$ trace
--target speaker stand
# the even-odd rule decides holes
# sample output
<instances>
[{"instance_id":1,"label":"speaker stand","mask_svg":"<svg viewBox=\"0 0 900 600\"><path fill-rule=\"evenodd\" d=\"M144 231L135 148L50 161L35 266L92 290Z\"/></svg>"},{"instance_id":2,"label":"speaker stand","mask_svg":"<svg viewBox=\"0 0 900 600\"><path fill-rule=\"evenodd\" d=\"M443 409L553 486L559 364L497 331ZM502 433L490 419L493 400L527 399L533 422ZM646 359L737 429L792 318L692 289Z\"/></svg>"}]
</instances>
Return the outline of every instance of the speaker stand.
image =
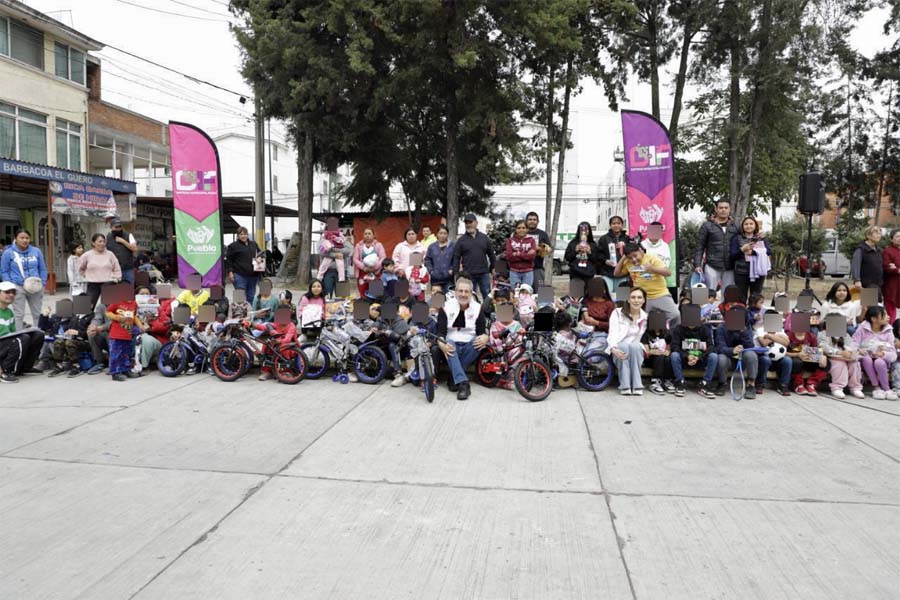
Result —
<instances>
[{"instance_id":1,"label":"speaker stand","mask_svg":"<svg viewBox=\"0 0 900 600\"><path fill-rule=\"evenodd\" d=\"M823 304L812 289L810 283L812 267L811 239L812 223L812 213L806 213L808 222L807 241L807 250L806 254L807 258L807 264L805 276L805 283L804 290L800 291L802 295L811 295L820 306Z\"/></svg>"}]
</instances>

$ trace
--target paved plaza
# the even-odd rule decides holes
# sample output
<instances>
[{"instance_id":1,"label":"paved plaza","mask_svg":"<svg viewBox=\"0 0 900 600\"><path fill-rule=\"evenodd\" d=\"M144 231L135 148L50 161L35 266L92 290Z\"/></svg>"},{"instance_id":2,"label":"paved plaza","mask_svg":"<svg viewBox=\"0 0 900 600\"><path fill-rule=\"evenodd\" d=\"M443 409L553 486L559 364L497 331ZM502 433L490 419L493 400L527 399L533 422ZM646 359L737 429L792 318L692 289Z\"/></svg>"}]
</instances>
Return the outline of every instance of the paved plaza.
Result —
<instances>
[{"instance_id":1,"label":"paved plaza","mask_svg":"<svg viewBox=\"0 0 900 600\"><path fill-rule=\"evenodd\" d=\"M416 388L305 381L294 387L248 378L229 384L201 375L168 379L155 374L117 384L104 375L52 379L32 375L0 391L0 599L195 599L346 598L863 599L900 599L900 403L778 396L770 390L754 402L667 396L620 397L614 392L555 391L546 402L530 404L513 392L474 387L470 401L460 402L442 386L432 406Z\"/></svg>"}]
</instances>

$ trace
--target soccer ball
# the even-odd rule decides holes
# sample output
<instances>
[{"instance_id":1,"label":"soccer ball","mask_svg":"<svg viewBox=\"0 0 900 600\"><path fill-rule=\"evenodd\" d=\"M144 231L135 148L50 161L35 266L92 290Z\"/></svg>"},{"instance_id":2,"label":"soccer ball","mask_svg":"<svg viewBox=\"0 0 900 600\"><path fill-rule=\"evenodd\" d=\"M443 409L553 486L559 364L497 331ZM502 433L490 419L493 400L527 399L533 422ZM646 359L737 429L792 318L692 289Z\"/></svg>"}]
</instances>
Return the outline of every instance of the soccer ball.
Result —
<instances>
[{"instance_id":1,"label":"soccer ball","mask_svg":"<svg viewBox=\"0 0 900 600\"><path fill-rule=\"evenodd\" d=\"M379 263L379 259L377 254L369 254L364 257L362 261L365 266L370 268L375 266Z\"/></svg>"},{"instance_id":2,"label":"soccer ball","mask_svg":"<svg viewBox=\"0 0 900 600\"><path fill-rule=\"evenodd\" d=\"M776 362L780 360L784 357L786 352L786 348L782 345L777 343L773 343L769 348L768 355L772 362Z\"/></svg>"}]
</instances>

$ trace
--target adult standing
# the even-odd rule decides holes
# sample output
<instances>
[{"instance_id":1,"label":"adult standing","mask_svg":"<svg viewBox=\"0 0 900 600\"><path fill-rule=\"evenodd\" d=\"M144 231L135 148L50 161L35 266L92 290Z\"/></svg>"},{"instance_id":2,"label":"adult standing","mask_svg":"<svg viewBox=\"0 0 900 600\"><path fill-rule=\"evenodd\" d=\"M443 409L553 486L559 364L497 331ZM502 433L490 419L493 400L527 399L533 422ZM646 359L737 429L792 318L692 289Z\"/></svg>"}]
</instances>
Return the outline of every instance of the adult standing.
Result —
<instances>
[{"instance_id":1,"label":"adult standing","mask_svg":"<svg viewBox=\"0 0 900 600\"><path fill-rule=\"evenodd\" d=\"M470 276L480 292L482 300L488 296L491 290L491 274L494 269L496 258L490 239L477 229L477 219L474 214L469 213L464 216L465 233L459 237L455 245L452 264L454 273L458 275L464 273Z\"/></svg>"},{"instance_id":2,"label":"adult standing","mask_svg":"<svg viewBox=\"0 0 900 600\"><path fill-rule=\"evenodd\" d=\"M251 303L255 297L258 283L261 272L255 269L257 257L260 253L258 245L252 240L246 227L240 227L237 233L238 239L230 244L226 249L225 264L228 274L228 279L234 285L234 289L241 289L245 291L247 303Z\"/></svg>"},{"instance_id":3,"label":"adult standing","mask_svg":"<svg viewBox=\"0 0 900 600\"><path fill-rule=\"evenodd\" d=\"M36 326L41 315L44 286L46 285L48 275L42 252L37 247L30 245L31 237L30 232L24 229L19 229L16 234L14 243L6 248L0 260L0 279L13 283L16 287L16 291L12 305L12 310L15 316L16 326L20 330L26 328L24 319L26 302L32 317L32 324Z\"/></svg>"},{"instance_id":4,"label":"adult standing","mask_svg":"<svg viewBox=\"0 0 900 600\"><path fill-rule=\"evenodd\" d=\"M700 229L697 248L694 259L695 271L704 274L707 287L711 290L716 290L720 284L723 290L734 283L734 275L730 253L731 238L739 233L734 221L731 216L731 206L729 200L721 199L716 204L716 210L714 218L703 223ZM705 266L703 262L704 252L706 260Z\"/></svg>"},{"instance_id":5,"label":"adult standing","mask_svg":"<svg viewBox=\"0 0 900 600\"><path fill-rule=\"evenodd\" d=\"M383 245L376 240L374 230L370 227L365 227L363 234L363 239L355 245L353 255L354 275L357 281L360 298L364 298L368 290L369 282L380 276L382 261L386 256Z\"/></svg>"},{"instance_id":6,"label":"adult standing","mask_svg":"<svg viewBox=\"0 0 900 600\"><path fill-rule=\"evenodd\" d=\"M543 230L538 228L539 222L539 215L534 211L527 213L525 221L529 236L535 240L536 247L538 251L534 261L533 274L534 286L539 286L544 283L545 279L544 262L544 257L553 251L553 249L549 235Z\"/></svg>"},{"instance_id":7,"label":"adult standing","mask_svg":"<svg viewBox=\"0 0 900 600\"><path fill-rule=\"evenodd\" d=\"M732 238L730 248L730 256L734 269L734 281L741 293L742 303L747 304L749 295L761 293L767 275L771 266L770 257L772 252L768 242L760 231L758 222L755 218L748 216L741 221L739 233Z\"/></svg>"},{"instance_id":8,"label":"adult standing","mask_svg":"<svg viewBox=\"0 0 900 600\"><path fill-rule=\"evenodd\" d=\"M110 220L111 228L110 232L106 237L106 248L113 253L118 260L122 275L121 279L133 284L135 281L135 259L134 254L138 249L136 241L133 235L124 231L122 219L115 217Z\"/></svg>"},{"instance_id":9,"label":"adult standing","mask_svg":"<svg viewBox=\"0 0 900 600\"><path fill-rule=\"evenodd\" d=\"M426 225L422 227L422 237L421 244L425 251L427 252L428 247L432 244L437 241L436 235L434 234L429 226Z\"/></svg>"},{"instance_id":10,"label":"adult standing","mask_svg":"<svg viewBox=\"0 0 900 600\"><path fill-rule=\"evenodd\" d=\"M334 216L329 216L326 220L326 226L322 234L322 238L318 246L319 250L320 266L318 276L322 282L325 297L334 296L338 281L345 281L347 264L352 256L353 247L339 229L339 219ZM326 264L323 270L322 264Z\"/></svg>"},{"instance_id":11,"label":"adult standing","mask_svg":"<svg viewBox=\"0 0 900 600\"><path fill-rule=\"evenodd\" d=\"M569 242L564 255L564 259L569 265L570 280L575 279L580 279L586 282L596 276L596 265L600 259L600 252L597 244L594 240L590 224L584 220L578 226L575 238Z\"/></svg>"},{"instance_id":12,"label":"adult standing","mask_svg":"<svg viewBox=\"0 0 900 600\"><path fill-rule=\"evenodd\" d=\"M523 219L515 222L513 235L507 239L505 247L505 254L509 269L509 282L514 287L518 284L527 284L533 288L534 284L533 274L535 257L537 256L537 247L534 238L527 235L527 225Z\"/></svg>"},{"instance_id":13,"label":"adult standing","mask_svg":"<svg viewBox=\"0 0 900 600\"><path fill-rule=\"evenodd\" d=\"M431 277L432 290L438 288L445 292L453 277L453 259L455 247L454 242L449 241L449 231L446 225L441 224L438 229L436 242L428 246L425 257L423 262Z\"/></svg>"},{"instance_id":14,"label":"adult standing","mask_svg":"<svg viewBox=\"0 0 900 600\"><path fill-rule=\"evenodd\" d=\"M18 293L18 286L12 282L7 280L0 283L0 337L9 336L0 340L0 383L15 383L19 381L17 376L31 371L41 351L44 340L44 334L40 331L23 332L16 335L8 336L17 331L16 323L17 319L10 307Z\"/></svg>"},{"instance_id":15,"label":"adult standing","mask_svg":"<svg viewBox=\"0 0 900 600\"><path fill-rule=\"evenodd\" d=\"M410 258L413 253L421 253L424 257L425 251L422 245L418 240L418 235L415 229L411 227L405 230L404 235L405 239L396 245L392 254L392 258L395 264L395 273L398 277L405 278L409 278L410 268Z\"/></svg>"},{"instance_id":16,"label":"adult standing","mask_svg":"<svg viewBox=\"0 0 900 600\"><path fill-rule=\"evenodd\" d=\"M631 240L624 231L624 220L618 215L609 218L609 228L606 234L600 237L597 243L598 247L599 274L605 281L608 289L612 295L613 299L620 284L628 278L614 276L615 267L622 258L625 244Z\"/></svg>"},{"instance_id":17,"label":"adult standing","mask_svg":"<svg viewBox=\"0 0 900 600\"><path fill-rule=\"evenodd\" d=\"M470 386L465 370L473 364L488 341L485 319L479 303L472 297L473 283L463 276L456 280L455 298L448 298L442 310L438 313L437 326L438 336L446 340L446 342L438 342L438 347L447 359L451 373L450 391L457 391L457 400L466 400L470 395Z\"/></svg>"},{"instance_id":18,"label":"adult standing","mask_svg":"<svg viewBox=\"0 0 900 600\"><path fill-rule=\"evenodd\" d=\"M84 246L82 242L74 241L69 244L69 250L70 254L67 259L67 280L69 285L70 295L73 297L85 294L87 293L87 287L78 267L80 258L84 253Z\"/></svg>"},{"instance_id":19,"label":"adult standing","mask_svg":"<svg viewBox=\"0 0 900 600\"><path fill-rule=\"evenodd\" d=\"M92 249L82 255L78 264L78 270L87 285L87 292L91 302L91 310L95 308L100 297L103 285L121 280L123 275L118 259L111 251L107 250L106 243L107 238L102 234L97 233L92 236Z\"/></svg>"},{"instance_id":20,"label":"adult standing","mask_svg":"<svg viewBox=\"0 0 900 600\"><path fill-rule=\"evenodd\" d=\"M869 226L864 233L864 239L853 253L851 263L851 277L855 287L881 287L883 283L883 262L882 251L878 245L882 236L880 228L876 226Z\"/></svg>"},{"instance_id":21,"label":"adult standing","mask_svg":"<svg viewBox=\"0 0 900 600\"><path fill-rule=\"evenodd\" d=\"M643 385L641 377L641 366L643 362L644 350L640 341L647 327L648 313L644 310L647 299L646 292L641 288L633 288L623 306L612 313L609 324L608 349L614 360L618 371L619 389L621 395L643 395Z\"/></svg>"},{"instance_id":22,"label":"adult standing","mask_svg":"<svg viewBox=\"0 0 900 600\"><path fill-rule=\"evenodd\" d=\"M886 310L890 319L890 323L893 324L897 317L897 310L900 305L900 229L896 229L891 232L890 243L883 251L883 297Z\"/></svg>"},{"instance_id":23,"label":"adult standing","mask_svg":"<svg viewBox=\"0 0 900 600\"><path fill-rule=\"evenodd\" d=\"M616 277L631 276L633 286L643 289L646 293L646 311L659 310L665 313L671 327L677 325L680 320L680 313L666 285L666 279L670 274L670 269L666 268L657 256L645 253L642 247L634 242L629 242L623 250L624 256L619 262L614 272Z\"/></svg>"}]
</instances>

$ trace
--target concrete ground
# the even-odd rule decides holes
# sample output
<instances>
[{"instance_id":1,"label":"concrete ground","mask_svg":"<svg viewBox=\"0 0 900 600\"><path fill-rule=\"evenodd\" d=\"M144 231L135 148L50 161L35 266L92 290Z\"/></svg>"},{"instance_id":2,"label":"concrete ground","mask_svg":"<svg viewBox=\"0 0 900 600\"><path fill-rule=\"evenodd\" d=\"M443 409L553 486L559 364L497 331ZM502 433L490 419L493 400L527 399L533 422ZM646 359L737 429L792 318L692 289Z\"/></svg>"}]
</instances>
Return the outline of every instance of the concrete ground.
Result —
<instances>
[{"instance_id":1,"label":"concrete ground","mask_svg":"<svg viewBox=\"0 0 900 600\"><path fill-rule=\"evenodd\" d=\"M430 406L416 388L305 381L294 387L247 378L228 385L206 375L166 379L155 374L118 384L101 375L71 379L33 376L0 391L0 599L358 598L871 599L900 598L900 403L764 395L753 402L666 396L620 397L614 392L555 391L544 403L529 404L513 392L475 388L469 402L459 402L443 387Z\"/></svg>"}]
</instances>

